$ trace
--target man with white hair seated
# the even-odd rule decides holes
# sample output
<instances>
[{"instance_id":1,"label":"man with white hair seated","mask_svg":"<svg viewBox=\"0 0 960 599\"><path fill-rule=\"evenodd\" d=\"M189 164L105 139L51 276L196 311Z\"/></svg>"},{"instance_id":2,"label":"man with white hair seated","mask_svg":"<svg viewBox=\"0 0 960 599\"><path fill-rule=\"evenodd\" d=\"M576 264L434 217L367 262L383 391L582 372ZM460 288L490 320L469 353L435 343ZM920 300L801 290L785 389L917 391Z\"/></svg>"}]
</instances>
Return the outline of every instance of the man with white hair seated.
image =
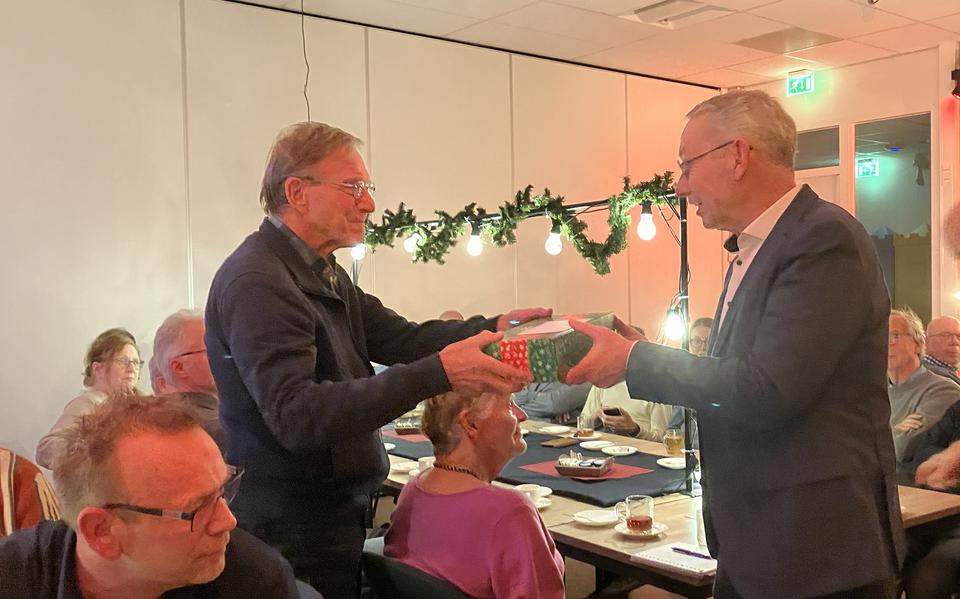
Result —
<instances>
[{"instance_id":1,"label":"man with white hair seated","mask_svg":"<svg viewBox=\"0 0 960 599\"><path fill-rule=\"evenodd\" d=\"M225 464L215 443L199 425L190 406L176 396L133 397L109 399L64 432L65 451L54 464L54 483L61 496L62 521L44 522L0 540L0 597L6 599L67 598L229 598L242 597L297 598L298 593L290 565L273 549L240 529L228 505L239 484L241 472Z\"/></svg>"},{"instance_id":2,"label":"man with white hair seated","mask_svg":"<svg viewBox=\"0 0 960 599\"><path fill-rule=\"evenodd\" d=\"M157 330L154 339L153 355L149 362L151 384L155 395L178 393L194 406L201 425L221 447L225 438L219 420L219 402L216 384L209 365L204 338L205 328L202 314L195 310L182 309L168 316Z\"/></svg>"},{"instance_id":3,"label":"man with white hair seated","mask_svg":"<svg viewBox=\"0 0 960 599\"><path fill-rule=\"evenodd\" d=\"M948 378L959 385L958 366L960 366L960 320L951 316L941 316L931 320L927 327L926 334L926 352L923 358L923 364L926 369L934 373Z\"/></svg>"}]
</instances>

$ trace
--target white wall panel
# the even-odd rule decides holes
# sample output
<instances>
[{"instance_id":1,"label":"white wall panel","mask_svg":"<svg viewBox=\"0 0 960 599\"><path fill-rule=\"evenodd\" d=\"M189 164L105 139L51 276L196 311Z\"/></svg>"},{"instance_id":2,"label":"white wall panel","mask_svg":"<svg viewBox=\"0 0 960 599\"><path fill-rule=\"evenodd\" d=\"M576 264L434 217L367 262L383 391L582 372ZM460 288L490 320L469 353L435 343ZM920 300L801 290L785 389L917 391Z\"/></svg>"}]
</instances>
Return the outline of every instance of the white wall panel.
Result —
<instances>
[{"instance_id":1,"label":"white wall panel","mask_svg":"<svg viewBox=\"0 0 960 599\"><path fill-rule=\"evenodd\" d=\"M0 242L0 277L4 282L0 336L0 403L4 417L0 429L0 441L32 457L36 442L81 388L82 358L91 339L107 328L124 325L139 339L146 359L154 328L167 313L186 303L186 223L183 207L184 179L182 152L183 136L178 3L165 0L102 0L82 2L52 1L6 3L0 21L0 79L5 83L0 99L0 127L4 140L0 152L0 168L8 226ZM142 376L141 388L149 389L148 376Z\"/></svg>"},{"instance_id":2,"label":"white wall panel","mask_svg":"<svg viewBox=\"0 0 960 599\"><path fill-rule=\"evenodd\" d=\"M547 187L570 203L601 199L622 190L622 178L626 171L626 140L625 77L619 74L524 57L513 57L513 78L515 188L533 184L537 194ZM612 273L601 277L565 241L565 250L558 256L549 256L542 247L550 229L547 219L536 219L524 224L518 237L518 293L520 305L550 305L562 313L597 310L625 313L628 308L626 255L617 256L612 261ZM607 234L604 215L588 215L589 237L602 241Z\"/></svg>"},{"instance_id":3,"label":"white wall panel","mask_svg":"<svg viewBox=\"0 0 960 599\"><path fill-rule=\"evenodd\" d=\"M433 217L433 209L456 213L471 201L490 210L511 199L509 54L382 31L369 31L371 177L378 183L376 220L385 208L395 209L404 201L422 221ZM468 315L497 313L513 307L516 246L501 248L488 247L478 259L466 255L466 237L448 256L444 266L413 264L400 243L394 248L380 248L375 255L376 271L375 291L384 303L414 321L434 318L445 309L457 309Z\"/></svg>"},{"instance_id":4,"label":"white wall panel","mask_svg":"<svg viewBox=\"0 0 960 599\"><path fill-rule=\"evenodd\" d=\"M634 182L648 180L656 174L671 170L677 178L677 151L680 135L685 124L684 116L693 106L715 94L714 90L672 84L667 82L637 77L628 77L628 117L630 174ZM656 237L648 242L642 241L632 232L629 238L631 293L631 322L644 328L651 338L657 333L671 300L678 291L679 265L679 248L667 229L668 223L679 235L679 223L677 218L666 224L654 206L655 221L658 229ZM694 210L690 210L688 217L688 257L691 276L689 292L691 318L713 315L716 302L722 288L723 266L722 234L704 229ZM636 208L632 214L635 224L639 216L640 208ZM674 216L666 206L662 212L668 217Z\"/></svg>"},{"instance_id":5,"label":"white wall panel","mask_svg":"<svg viewBox=\"0 0 960 599\"><path fill-rule=\"evenodd\" d=\"M204 305L212 278L226 256L259 224L263 216L258 199L262 174L268 150L278 130L289 124L307 119L303 95L304 69L300 16L288 13L209 0L189 0L186 4L186 84L189 139L189 205L194 273L194 296L197 307ZM333 124L363 139L367 137L364 28L308 17L305 26L310 73L309 94L312 120ZM349 271L349 262L339 258Z\"/></svg>"}]
</instances>

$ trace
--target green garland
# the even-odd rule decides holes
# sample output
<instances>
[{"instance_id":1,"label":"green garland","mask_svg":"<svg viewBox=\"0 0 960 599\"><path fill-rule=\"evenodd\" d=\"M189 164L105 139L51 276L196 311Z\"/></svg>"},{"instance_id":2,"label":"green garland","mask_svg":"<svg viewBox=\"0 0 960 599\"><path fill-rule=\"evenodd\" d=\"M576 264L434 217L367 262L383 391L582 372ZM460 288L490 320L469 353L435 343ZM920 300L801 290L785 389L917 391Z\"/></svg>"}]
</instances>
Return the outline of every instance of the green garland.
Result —
<instances>
[{"instance_id":1,"label":"green garland","mask_svg":"<svg viewBox=\"0 0 960 599\"><path fill-rule=\"evenodd\" d=\"M467 223L473 223L479 227L481 235L489 238L496 247L516 243L516 230L520 222L535 212L543 212L569 241L580 255L590 262L595 272L601 275L610 273L609 258L623 251L627 245L627 235L631 222L629 210L640 203L671 204L675 202L672 173L668 171L654 176L651 180L632 185L628 176L623 178L623 192L605 199L610 232L604 242L591 241L585 234L588 227L574 212L564 206L563 196L555 196L547 189L540 195L532 196L532 185L518 192L513 201L502 204L496 214L489 214L473 202L454 215L442 210L435 211L437 218L427 224L417 222L413 211L401 203L396 212L386 209L381 217L381 224L367 223L364 243L372 250L384 245L392 247L397 237L419 236L414 255L414 262L436 262L443 265L445 256L465 232Z\"/></svg>"}]
</instances>

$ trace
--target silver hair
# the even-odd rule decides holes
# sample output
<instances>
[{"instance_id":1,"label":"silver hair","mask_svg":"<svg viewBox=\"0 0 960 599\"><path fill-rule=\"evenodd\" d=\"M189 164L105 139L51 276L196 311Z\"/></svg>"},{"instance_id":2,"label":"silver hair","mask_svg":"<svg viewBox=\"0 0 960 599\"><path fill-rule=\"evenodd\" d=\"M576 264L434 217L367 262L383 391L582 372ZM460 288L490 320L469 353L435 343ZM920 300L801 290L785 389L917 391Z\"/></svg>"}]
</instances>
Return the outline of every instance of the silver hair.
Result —
<instances>
[{"instance_id":1,"label":"silver hair","mask_svg":"<svg viewBox=\"0 0 960 599\"><path fill-rule=\"evenodd\" d=\"M153 355L149 362L151 384L155 393L160 393L155 384L158 375L163 377L169 383L174 379L170 369L171 361L182 348L184 337L184 329L186 324L204 320L199 310L181 309L167 317L156 331L153 348Z\"/></svg>"},{"instance_id":2,"label":"silver hair","mask_svg":"<svg viewBox=\"0 0 960 599\"><path fill-rule=\"evenodd\" d=\"M891 316L895 315L901 317L905 322L907 326L908 332L913 340L918 343L920 355L924 355L925 351L925 334L923 325L921 320L917 314L908 307L902 307L904 308L891 310Z\"/></svg>"},{"instance_id":3,"label":"silver hair","mask_svg":"<svg viewBox=\"0 0 960 599\"><path fill-rule=\"evenodd\" d=\"M261 206L266 214L278 216L285 210L288 203L284 187L287 178L294 176L343 148L357 148L362 143L358 138L340 129L324 123L308 121L287 126L279 132L270 150L262 182L260 197Z\"/></svg>"},{"instance_id":4,"label":"silver hair","mask_svg":"<svg viewBox=\"0 0 960 599\"><path fill-rule=\"evenodd\" d=\"M761 152L777 165L793 168L796 149L797 130L794 120L772 96L760 90L737 90L715 96L697 105L686 115L688 119L703 115L709 118L712 125L732 136L741 136L747 140L753 148Z\"/></svg>"}]
</instances>

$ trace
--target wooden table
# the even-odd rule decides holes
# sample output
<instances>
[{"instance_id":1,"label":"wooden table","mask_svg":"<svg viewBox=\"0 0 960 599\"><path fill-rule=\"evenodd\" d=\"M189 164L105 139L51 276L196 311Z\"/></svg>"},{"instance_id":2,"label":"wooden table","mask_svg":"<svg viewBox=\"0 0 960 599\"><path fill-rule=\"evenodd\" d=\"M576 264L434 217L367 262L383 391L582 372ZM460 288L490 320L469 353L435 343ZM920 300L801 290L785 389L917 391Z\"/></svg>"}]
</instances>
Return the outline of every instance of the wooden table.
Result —
<instances>
[{"instance_id":1,"label":"wooden table","mask_svg":"<svg viewBox=\"0 0 960 599\"><path fill-rule=\"evenodd\" d=\"M552 505L539 513L562 554L600 569L635 578L642 582L686 597L705 598L712 594L713 578L695 578L632 562L630 556L638 551L676 542L697 544L698 512L701 508L701 498L672 493L655 499L655 520L668 526L667 534L650 541L632 539L616 533L612 527L597 528L581 525L573 521L573 514L582 510L601 508L554 494L550 496ZM901 486L899 490L905 528L960 514L960 496L916 488ZM633 446L648 454L667 455L663 444L627 437L605 434L604 438L622 445ZM391 472L384 486L398 490L410 479L406 474ZM536 421L525 421L521 427L536 432L550 424ZM410 460L390 455L391 464ZM508 487L512 485L495 482L499 486Z\"/></svg>"}]
</instances>

